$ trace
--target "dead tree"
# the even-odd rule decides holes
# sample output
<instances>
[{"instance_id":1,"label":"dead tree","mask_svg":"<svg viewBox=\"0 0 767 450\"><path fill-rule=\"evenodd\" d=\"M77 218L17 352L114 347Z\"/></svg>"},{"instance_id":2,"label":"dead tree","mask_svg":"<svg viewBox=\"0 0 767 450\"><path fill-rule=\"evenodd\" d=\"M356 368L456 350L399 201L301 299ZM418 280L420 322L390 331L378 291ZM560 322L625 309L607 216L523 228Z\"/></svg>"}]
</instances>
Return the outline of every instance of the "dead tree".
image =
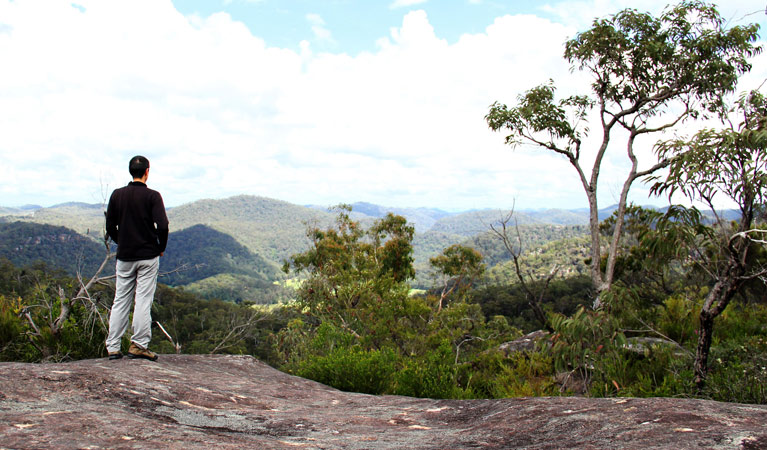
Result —
<instances>
[{"instance_id":1,"label":"dead tree","mask_svg":"<svg viewBox=\"0 0 767 450\"><path fill-rule=\"evenodd\" d=\"M85 325L93 330L100 325L105 331L108 327L105 317L106 313L105 305L101 305L91 294L91 289L97 284L104 283L115 276L101 276L108 263L116 254L111 251L107 235L104 239L105 249L104 258L96 271L86 282L82 275L82 269L78 269L77 274L78 290L74 296L68 296L62 286L56 288L57 299L51 299L44 295L40 298L41 304L27 306L20 311L19 315L27 321L30 327L27 336L31 344L40 352L44 359L55 357L55 349L44 343L45 334L49 333L54 342L58 342L61 338L62 331L73 309L78 302L86 306L89 314ZM44 309L44 314L35 315L31 314L36 307Z\"/></svg>"},{"instance_id":2,"label":"dead tree","mask_svg":"<svg viewBox=\"0 0 767 450\"><path fill-rule=\"evenodd\" d=\"M542 326L549 331L553 331L544 311L542 307L543 301L551 282L560 269L557 265L553 266L544 280L536 280L532 272L524 273L521 266L521 257L523 250L522 240L520 230L512 207L511 211L497 222L489 225L490 230L501 240L510 257L514 267L516 275L520 285L525 293L525 297L535 316ZM510 222L514 219L514 236L510 236ZM535 283L541 286L538 288L534 288Z\"/></svg>"}]
</instances>

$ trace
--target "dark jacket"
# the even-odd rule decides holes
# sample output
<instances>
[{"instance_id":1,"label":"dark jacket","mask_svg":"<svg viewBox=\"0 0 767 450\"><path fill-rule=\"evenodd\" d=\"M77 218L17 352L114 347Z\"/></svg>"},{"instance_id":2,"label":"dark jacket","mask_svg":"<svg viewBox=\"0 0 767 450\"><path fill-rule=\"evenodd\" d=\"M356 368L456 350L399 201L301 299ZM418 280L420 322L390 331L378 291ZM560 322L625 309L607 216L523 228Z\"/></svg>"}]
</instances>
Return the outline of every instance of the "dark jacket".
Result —
<instances>
[{"instance_id":1,"label":"dark jacket","mask_svg":"<svg viewBox=\"0 0 767 450\"><path fill-rule=\"evenodd\" d=\"M106 229L109 236L118 244L117 259L124 261L133 261L151 259L160 255L166 248L168 237L168 221L163 201L160 193L148 188L144 183L133 181L125 187L117 189L111 195L107 209L106 218Z\"/></svg>"}]
</instances>

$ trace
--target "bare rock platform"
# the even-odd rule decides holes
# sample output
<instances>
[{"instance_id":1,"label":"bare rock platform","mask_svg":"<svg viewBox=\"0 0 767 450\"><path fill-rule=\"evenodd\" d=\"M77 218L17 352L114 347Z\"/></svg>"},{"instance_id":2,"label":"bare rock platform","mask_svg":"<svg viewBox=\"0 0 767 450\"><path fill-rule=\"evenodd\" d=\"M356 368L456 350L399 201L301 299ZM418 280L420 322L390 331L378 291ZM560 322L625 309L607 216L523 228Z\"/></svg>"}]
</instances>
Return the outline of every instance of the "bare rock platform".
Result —
<instances>
[{"instance_id":1,"label":"bare rock platform","mask_svg":"<svg viewBox=\"0 0 767 450\"><path fill-rule=\"evenodd\" d=\"M687 399L652 398L648 399L622 398L598 399L568 397L489 400L434 400L392 396L373 396L339 391L314 382L282 373L251 357L233 356L161 355L158 362L139 360L88 360L58 364L0 363L0 449L14 449L354 449L767 449L767 407Z\"/></svg>"}]
</instances>

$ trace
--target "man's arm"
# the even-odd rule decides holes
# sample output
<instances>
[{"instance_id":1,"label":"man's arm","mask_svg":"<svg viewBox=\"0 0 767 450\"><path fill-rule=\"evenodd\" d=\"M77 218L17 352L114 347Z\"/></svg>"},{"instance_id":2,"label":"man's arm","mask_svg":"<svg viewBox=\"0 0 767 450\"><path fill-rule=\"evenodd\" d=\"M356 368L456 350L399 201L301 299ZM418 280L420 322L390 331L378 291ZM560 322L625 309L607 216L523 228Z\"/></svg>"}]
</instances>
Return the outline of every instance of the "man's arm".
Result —
<instances>
[{"instance_id":1,"label":"man's arm","mask_svg":"<svg viewBox=\"0 0 767 450\"><path fill-rule=\"evenodd\" d=\"M114 242L119 244L118 239L118 229L117 225L118 221L116 201L114 200L115 194L114 191L110 198L105 216L106 216L106 230L107 234Z\"/></svg>"},{"instance_id":2,"label":"man's arm","mask_svg":"<svg viewBox=\"0 0 767 450\"><path fill-rule=\"evenodd\" d=\"M163 200L160 194L156 193L152 209L153 220L156 225L161 256L163 255L167 245L169 232L169 222L166 213Z\"/></svg>"}]
</instances>

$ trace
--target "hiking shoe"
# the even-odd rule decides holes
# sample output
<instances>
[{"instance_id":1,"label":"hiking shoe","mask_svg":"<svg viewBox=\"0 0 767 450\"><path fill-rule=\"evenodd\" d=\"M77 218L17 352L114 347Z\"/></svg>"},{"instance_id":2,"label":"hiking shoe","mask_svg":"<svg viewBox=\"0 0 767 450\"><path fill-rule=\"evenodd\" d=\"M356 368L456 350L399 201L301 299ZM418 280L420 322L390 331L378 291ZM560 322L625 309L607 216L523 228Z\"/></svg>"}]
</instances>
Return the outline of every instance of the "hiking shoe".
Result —
<instances>
[{"instance_id":1,"label":"hiking shoe","mask_svg":"<svg viewBox=\"0 0 767 450\"><path fill-rule=\"evenodd\" d=\"M109 352L108 355L108 359L111 360L115 360L120 359L124 356L123 355L120 351L115 351L117 352Z\"/></svg>"},{"instance_id":2,"label":"hiking shoe","mask_svg":"<svg viewBox=\"0 0 767 450\"><path fill-rule=\"evenodd\" d=\"M131 359L142 358L154 361L158 360L158 355L152 352L145 348L143 348L138 345L132 342L128 351L127 357Z\"/></svg>"}]
</instances>

